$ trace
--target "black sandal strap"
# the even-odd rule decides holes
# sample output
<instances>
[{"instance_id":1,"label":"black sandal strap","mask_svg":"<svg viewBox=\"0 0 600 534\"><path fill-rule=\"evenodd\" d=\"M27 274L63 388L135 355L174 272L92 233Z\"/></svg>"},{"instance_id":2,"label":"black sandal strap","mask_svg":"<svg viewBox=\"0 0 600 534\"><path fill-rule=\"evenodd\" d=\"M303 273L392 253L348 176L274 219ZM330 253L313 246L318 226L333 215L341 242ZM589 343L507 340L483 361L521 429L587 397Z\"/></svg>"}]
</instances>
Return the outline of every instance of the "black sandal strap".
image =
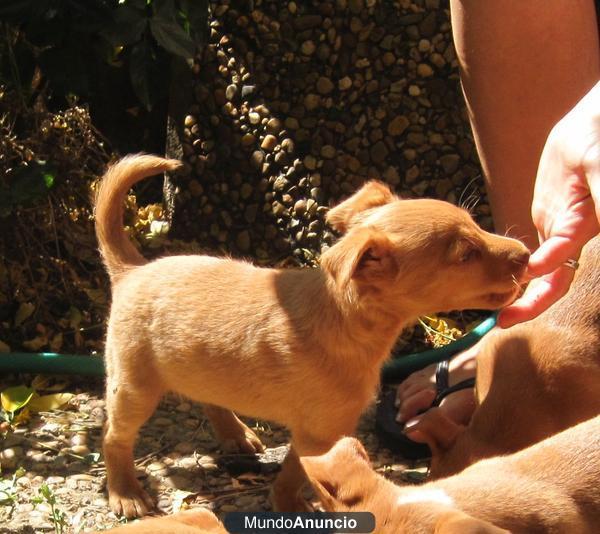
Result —
<instances>
[{"instance_id":1,"label":"black sandal strap","mask_svg":"<svg viewBox=\"0 0 600 534\"><path fill-rule=\"evenodd\" d=\"M444 398L453 393L460 390L472 388L475 386L475 379L474 377L462 381L439 392L436 397L433 403L432 402L432 407L437 407L441 403Z\"/></svg>"},{"instance_id":2,"label":"black sandal strap","mask_svg":"<svg viewBox=\"0 0 600 534\"><path fill-rule=\"evenodd\" d=\"M439 395L449 387L449 360L443 360L437 364L436 369L435 377L436 387L436 397Z\"/></svg>"}]
</instances>

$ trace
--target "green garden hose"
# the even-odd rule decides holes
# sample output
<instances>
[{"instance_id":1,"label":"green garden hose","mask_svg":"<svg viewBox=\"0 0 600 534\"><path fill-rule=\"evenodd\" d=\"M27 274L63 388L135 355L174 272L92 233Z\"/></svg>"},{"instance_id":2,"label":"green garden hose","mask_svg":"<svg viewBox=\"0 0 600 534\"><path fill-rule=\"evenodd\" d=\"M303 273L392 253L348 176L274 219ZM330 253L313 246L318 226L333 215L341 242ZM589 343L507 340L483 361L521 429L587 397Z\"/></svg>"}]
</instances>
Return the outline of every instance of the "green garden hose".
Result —
<instances>
[{"instance_id":1,"label":"green garden hose","mask_svg":"<svg viewBox=\"0 0 600 534\"><path fill-rule=\"evenodd\" d=\"M388 360L382 369L381 378L382 382L387 383L392 383L401 381L410 374L432 364L448 359L455 354L472 346L478 341L496 325L497 312L483 321L466 335L447 345L437 348L407 355Z\"/></svg>"},{"instance_id":2,"label":"green garden hose","mask_svg":"<svg viewBox=\"0 0 600 534\"><path fill-rule=\"evenodd\" d=\"M103 358L99 356L88 356L61 354L55 353L44 352L40 353L0 353L0 371L31 373L50 374L74 374L88 376L103 376L105 372Z\"/></svg>"},{"instance_id":3,"label":"green garden hose","mask_svg":"<svg viewBox=\"0 0 600 534\"><path fill-rule=\"evenodd\" d=\"M51 374L74 374L86 376L103 376L105 372L103 358L99 356L90 356L63 354L45 352L39 353L29 353L18 352L0 354L0 371ZM445 346L392 359L385 364L382 370L382 382L397 382L411 373L427 366L449 358L453 355L473 345L495 326L496 322L495 314L486 319L470 332L461 338Z\"/></svg>"}]
</instances>

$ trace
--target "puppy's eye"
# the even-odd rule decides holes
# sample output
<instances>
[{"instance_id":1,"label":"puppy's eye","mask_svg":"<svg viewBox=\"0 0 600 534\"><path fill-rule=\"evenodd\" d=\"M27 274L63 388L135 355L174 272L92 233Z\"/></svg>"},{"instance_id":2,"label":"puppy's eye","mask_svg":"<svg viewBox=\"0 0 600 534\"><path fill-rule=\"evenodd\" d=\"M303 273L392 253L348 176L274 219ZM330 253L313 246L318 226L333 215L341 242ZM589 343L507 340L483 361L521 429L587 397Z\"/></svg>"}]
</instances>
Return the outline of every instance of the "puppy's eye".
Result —
<instances>
[{"instance_id":1,"label":"puppy's eye","mask_svg":"<svg viewBox=\"0 0 600 534\"><path fill-rule=\"evenodd\" d=\"M465 263L477 260L481 257L481 252L478 248L471 244L468 244L461 252L459 258L459 263Z\"/></svg>"}]
</instances>

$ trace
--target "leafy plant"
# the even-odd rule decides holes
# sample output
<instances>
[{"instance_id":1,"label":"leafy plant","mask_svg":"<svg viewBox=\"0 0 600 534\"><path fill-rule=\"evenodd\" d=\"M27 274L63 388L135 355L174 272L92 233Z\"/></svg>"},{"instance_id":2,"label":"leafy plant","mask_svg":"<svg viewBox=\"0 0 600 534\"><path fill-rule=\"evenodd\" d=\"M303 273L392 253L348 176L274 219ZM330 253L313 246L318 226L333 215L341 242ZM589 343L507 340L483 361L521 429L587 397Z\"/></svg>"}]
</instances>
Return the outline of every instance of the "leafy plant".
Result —
<instances>
[{"instance_id":1,"label":"leafy plant","mask_svg":"<svg viewBox=\"0 0 600 534\"><path fill-rule=\"evenodd\" d=\"M119 133L133 121L143 125L150 111L165 105L170 83L170 72L172 63L190 61L203 41L208 19L208 0L20 0L0 3L0 108L11 108L9 115L0 112L0 217L8 217L17 207L30 207L47 197L49 191L64 174L55 159L63 155L72 161L74 154L60 154L64 147L56 135L58 131L71 132L68 121L58 117L59 127L53 122L44 129L44 114L67 108L75 109L76 102L85 102L95 124L122 141L128 138ZM41 136L44 144L58 143L47 159L34 151L24 152L20 161L8 162L5 154L14 153L20 141L29 135ZM8 94L17 96L9 103ZM155 129L164 129L159 123Z\"/></svg>"},{"instance_id":2,"label":"leafy plant","mask_svg":"<svg viewBox=\"0 0 600 534\"><path fill-rule=\"evenodd\" d=\"M14 206L20 206L27 207L34 203L41 198L53 187L56 176L56 172L46 161L40 160L35 160L25 165L21 166L12 173L11 179L9 184L0 182L0 217L8 215Z\"/></svg>"},{"instance_id":3,"label":"leafy plant","mask_svg":"<svg viewBox=\"0 0 600 534\"><path fill-rule=\"evenodd\" d=\"M2 78L21 90L25 95L40 88L39 81L32 84L39 72L47 83L52 94L65 97L74 96L89 99L97 88L102 87L106 78L116 78L118 69L128 71L131 86L139 101L148 109L167 93L169 61L175 58L192 59L205 34L208 14L208 1L203 0L22 0L0 7L0 20L4 20L3 29L6 52L0 65Z\"/></svg>"},{"instance_id":4,"label":"leafy plant","mask_svg":"<svg viewBox=\"0 0 600 534\"><path fill-rule=\"evenodd\" d=\"M0 478L0 504L6 506L10 506L9 517L11 516L17 504L18 496L18 489L16 485L16 480L25 474L25 470L22 468L18 468L10 479Z\"/></svg>"},{"instance_id":5,"label":"leafy plant","mask_svg":"<svg viewBox=\"0 0 600 534\"><path fill-rule=\"evenodd\" d=\"M53 523L55 531L55 534L63 534L64 530L68 523L66 514L57 507L57 500L52 490L49 488L47 484L43 483L39 490L38 496L32 499L32 503L37 504L44 502L48 504L50 508L50 517Z\"/></svg>"}]
</instances>

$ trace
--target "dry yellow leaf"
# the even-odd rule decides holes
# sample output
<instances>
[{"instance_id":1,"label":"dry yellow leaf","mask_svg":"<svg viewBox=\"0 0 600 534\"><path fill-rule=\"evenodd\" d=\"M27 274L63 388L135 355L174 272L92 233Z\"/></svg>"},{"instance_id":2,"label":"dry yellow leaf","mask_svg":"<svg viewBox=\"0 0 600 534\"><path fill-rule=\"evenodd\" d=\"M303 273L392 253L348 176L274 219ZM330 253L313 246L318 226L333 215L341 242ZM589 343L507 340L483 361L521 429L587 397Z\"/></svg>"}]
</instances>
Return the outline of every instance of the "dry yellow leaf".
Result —
<instances>
[{"instance_id":1,"label":"dry yellow leaf","mask_svg":"<svg viewBox=\"0 0 600 534\"><path fill-rule=\"evenodd\" d=\"M38 351L48 343L48 338L44 335L39 335L32 339L24 341L22 345L29 350L34 351Z\"/></svg>"},{"instance_id":2,"label":"dry yellow leaf","mask_svg":"<svg viewBox=\"0 0 600 534\"><path fill-rule=\"evenodd\" d=\"M54 394L46 395L33 398L28 404L28 407L32 413L51 411L61 407L68 403L75 395L71 393L56 393Z\"/></svg>"},{"instance_id":3,"label":"dry yellow leaf","mask_svg":"<svg viewBox=\"0 0 600 534\"><path fill-rule=\"evenodd\" d=\"M15 327L19 326L27 319L32 315L35 310L35 305L29 302L22 302L19 306L15 315L14 322Z\"/></svg>"},{"instance_id":4,"label":"dry yellow leaf","mask_svg":"<svg viewBox=\"0 0 600 534\"><path fill-rule=\"evenodd\" d=\"M49 344L50 348L53 352L59 352L62 347L63 341L63 334L61 333L57 333L52 339Z\"/></svg>"}]
</instances>

